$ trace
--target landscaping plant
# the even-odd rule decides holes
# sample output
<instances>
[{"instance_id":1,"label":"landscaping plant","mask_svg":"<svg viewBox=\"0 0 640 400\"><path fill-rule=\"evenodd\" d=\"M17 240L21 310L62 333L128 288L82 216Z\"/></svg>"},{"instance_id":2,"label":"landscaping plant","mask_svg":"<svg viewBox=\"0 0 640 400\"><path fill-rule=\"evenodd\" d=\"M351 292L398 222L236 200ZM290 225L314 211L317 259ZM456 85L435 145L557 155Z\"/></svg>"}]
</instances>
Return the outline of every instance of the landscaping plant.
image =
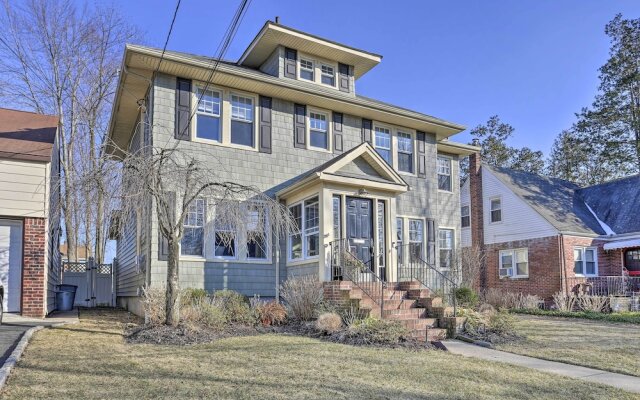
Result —
<instances>
[{"instance_id":1,"label":"landscaping plant","mask_svg":"<svg viewBox=\"0 0 640 400\"><path fill-rule=\"evenodd\" d=\"M578 306L581 310L586 311L600 313L606 311L609 305L609 298L604 296L598 296L582 294L577 299Z\"/></svg>"},{"instance_id":2,"label":"landscaping plant","mask_svg":"<svg viewBox=\"0 0 640 400\"><path fill-rule=\"evenodd\" d=\"M342 319L340 315L336 313L322 313L315 322L315 326L318 331L328 334L332 334L337 332L342 329Z\"/></svg>"},{"instance_id":3,"label":"landscaping plant","mask_svg":"<svg viewBox=\"0 0 640 400\"><path fill-rule=\"evenodd\" d=\"M281 304L275 301L270 301L265 303L261 302L257 304L254 308L256 312L257 319L261 322L263 326L280 325L286 321L287 315L286 308Z\"/></svg>"},{"instance_id":4,"label":"landscaping plant","mask_svg":"<svg viewBox=\"0 0 640 400\"><path fill-rule=\"evenodd\" d=\"M455 296L458 304L462 307L468 307L472 308L476 306L479 300L478 296L471 288L465 287L462 287L455 289Z\"/></svg>"},{"instance_id":5,"label":"landscaping plant","mask_svg":"<svg viewBox=\"0 0 640 400\"><path fill-rule=\"evenodd\" d=\"M560 291L553 295L553 299L555 308L559 311L564 312L570 312L574 310L576 305L576 296L573 294L566 294Z\"/></svg>"},{"instance_id":6,"label":"landscaping plant","mask_svg":"<svg viewBox=\"0 0 640 400\"><path fill-rule=\"evenodd\" d=\"M363 344L396 344L408 340L410 336L410 332L402 325L398 321L383 320L372 317L368 317L357 321L348 328L348 334L353 338L355 338Z\"/></svg>"},{"instance_id":7,"label":"landscaping plant","mask_svg":"<svg viewBox=\"0 0 640 400\"><path fill-rule=\"evenodd\" d=\"M285 301L288 308L290 316L295 319L304 321L308 321L314 318L316 311L323 301L323 296L322 285L316 276L304 276L300 277L290 278L281 285L281 296Z\"/></svg>"}]
</instances>

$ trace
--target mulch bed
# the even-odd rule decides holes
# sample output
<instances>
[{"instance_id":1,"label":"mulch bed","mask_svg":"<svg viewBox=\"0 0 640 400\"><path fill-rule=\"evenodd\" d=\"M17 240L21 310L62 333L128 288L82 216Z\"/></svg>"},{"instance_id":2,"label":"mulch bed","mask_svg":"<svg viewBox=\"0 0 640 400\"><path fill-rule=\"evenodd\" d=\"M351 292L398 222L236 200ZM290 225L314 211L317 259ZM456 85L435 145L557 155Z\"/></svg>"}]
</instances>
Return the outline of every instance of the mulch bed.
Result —
<instances>
[{"instance_id":1,"label":"mulch bed","mask_svg":"<svg viewBox=\"0 0 640 400\"><path fill-rule=\"evenodd\" d=\"M397 343L386 343L372 342L365 337L352 335L345 329L333 334L327 334L317 331L312 323L298 322L292 322L286 325L272 326L260 326L256 327L244 325L231 325L222 331L216 331L208 328L181 324L176 327L164 325L135 325L131 324L124 334L128 343L135 344L176 345L180 346L209 343L218 340L231 337L250 336L269 333L303 336L338 343L356 346L362 346L384 348L400 348L418 351L438 349L433 344L412 339L403 340Z\"/></svg>"}]
</instances>

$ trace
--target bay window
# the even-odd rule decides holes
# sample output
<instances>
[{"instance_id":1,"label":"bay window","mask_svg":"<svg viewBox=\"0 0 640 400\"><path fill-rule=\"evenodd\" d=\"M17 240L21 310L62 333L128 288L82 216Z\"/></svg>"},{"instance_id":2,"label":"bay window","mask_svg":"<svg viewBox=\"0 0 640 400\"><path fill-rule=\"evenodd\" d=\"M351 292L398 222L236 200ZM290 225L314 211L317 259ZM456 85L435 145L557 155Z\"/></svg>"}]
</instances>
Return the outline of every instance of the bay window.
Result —
<instances>
[{"instance_id":1,"label":"bay window","mask_svg":"<svg viewBox=\"0 0 640 400\"><path fill-rule=\"evenodd\" d=\"M254 146L254 102L252 98L235 95L231 95L231 143L252 147Z\"/></svg>"},{"instance_id":2,"label":"bay window","mask_svg":"<svg viewBox=\"0 0 640 400\"><path fill-rule=\"evenodd\" d=\"M315 196L300 203L290 206L289 210L297 227L296 231L290 232L289 237L288 252L289 260L297 260L313 258L319 255L319 224L320 220L319 215L319 197Z\"/></svg>"},{"instance_id":3,"label":"bay window","mask_svg":"<svg viewBox=\"0 0 640 400\"><path fill-rule=\"evenodd\" d=\"M216 217L214 221L214 256L217 258L226 258L231 259L236 258L237 253L236 248L237 231L231 219L228 219L222 216L234 215L233 210L227 208L236 207L236 205L226 205L223 203L219 203L216 208Z\"/></svg>"},{"instance_id":4,"label":"bay window","mask_svg":"<svg viewBox=\"0 0 640 400\"><path fill-rule=\"evenodd\" d=\"M597 248L593 248L575 247L574 250L574 271L576 275L589 276L597 276L598 273L597 268Z\"/></svg>"},{"instance_id":5,"label":"bay window","mask_svg":"<svg viewBox=\"0 0 640 400\"><path fill-rule=\"evenodd\" d=\"M259 204L250 204L247 209L246 240L246 248L247 252L246 257L249 259L254 259L264 260L268 258L269 230L267 214L265 207Z\"/></svg>"},{"instance_id":6,"label":"bay window","mask_svg":"<svg viewBox=\"0 0 640 400\"><path fill-rule=\"evenodd\" d=\"M195 199L189 206L183 224L183 237L181 241L181 255L190 256L203 256L203 249L205 214L205 203L204 199Z\"/></svg>"}]
</instances>

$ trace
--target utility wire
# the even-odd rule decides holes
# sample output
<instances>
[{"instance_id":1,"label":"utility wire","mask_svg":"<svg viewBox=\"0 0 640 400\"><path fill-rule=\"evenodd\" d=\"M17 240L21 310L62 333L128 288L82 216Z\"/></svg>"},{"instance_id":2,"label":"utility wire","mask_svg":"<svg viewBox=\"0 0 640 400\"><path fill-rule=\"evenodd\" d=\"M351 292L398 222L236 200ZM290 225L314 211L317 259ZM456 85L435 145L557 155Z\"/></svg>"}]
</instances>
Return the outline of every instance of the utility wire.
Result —
<instances>
[{"instance_id":1,"label":"utility wire","mask_svg":"<svg viewBox=\"0 0 640 400\"><path fill-rule=\"evenodd\" d=\"M164 56L173 30L177 15L181 2L181 0L178 0L174 11L172 19L166 39L163 48L160 58L152 76L152 80L154 79L159 69Z\"/></svg>"}]
</instances>

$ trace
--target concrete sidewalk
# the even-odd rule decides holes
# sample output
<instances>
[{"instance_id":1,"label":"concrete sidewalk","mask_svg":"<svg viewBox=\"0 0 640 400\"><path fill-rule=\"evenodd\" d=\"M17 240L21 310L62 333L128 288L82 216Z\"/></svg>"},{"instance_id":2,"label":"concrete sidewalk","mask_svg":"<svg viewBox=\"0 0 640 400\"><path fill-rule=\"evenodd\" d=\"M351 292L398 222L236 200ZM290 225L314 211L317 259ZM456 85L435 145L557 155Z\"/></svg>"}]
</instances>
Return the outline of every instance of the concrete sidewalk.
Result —
<instances>
[{"instance_id":1,"label":"concrete sidewalk","mask_svg":"<svg viewBox=\"0 0 640 400\"><path fill-rule=\"evenodd\" d=\"M3 317L2 325L0 325L0 368L11 353L18 342L26 331L33 327L40 326L48 327L59 324L74 323L78 323L78 309L65 312L55 312L43 319L24 317L17 314L5 313Z\"/></svg>"},{"instance_id":2,"label":"concrete sidewalk","mask_svg":"<svg viewBox=\"0 0 640 400\"><path fill-rule=\"evenodd\" d=\"M631 392L640 393L640 378L631 376L563 363L534 358L491 349L456 340L447 340L442 342L451 353L458 354L469 357L474 357L486 360L506 363L534 369L541 371L565 376L580 379L587 381L616 387Z\"/></svg>"}]
</instances>

